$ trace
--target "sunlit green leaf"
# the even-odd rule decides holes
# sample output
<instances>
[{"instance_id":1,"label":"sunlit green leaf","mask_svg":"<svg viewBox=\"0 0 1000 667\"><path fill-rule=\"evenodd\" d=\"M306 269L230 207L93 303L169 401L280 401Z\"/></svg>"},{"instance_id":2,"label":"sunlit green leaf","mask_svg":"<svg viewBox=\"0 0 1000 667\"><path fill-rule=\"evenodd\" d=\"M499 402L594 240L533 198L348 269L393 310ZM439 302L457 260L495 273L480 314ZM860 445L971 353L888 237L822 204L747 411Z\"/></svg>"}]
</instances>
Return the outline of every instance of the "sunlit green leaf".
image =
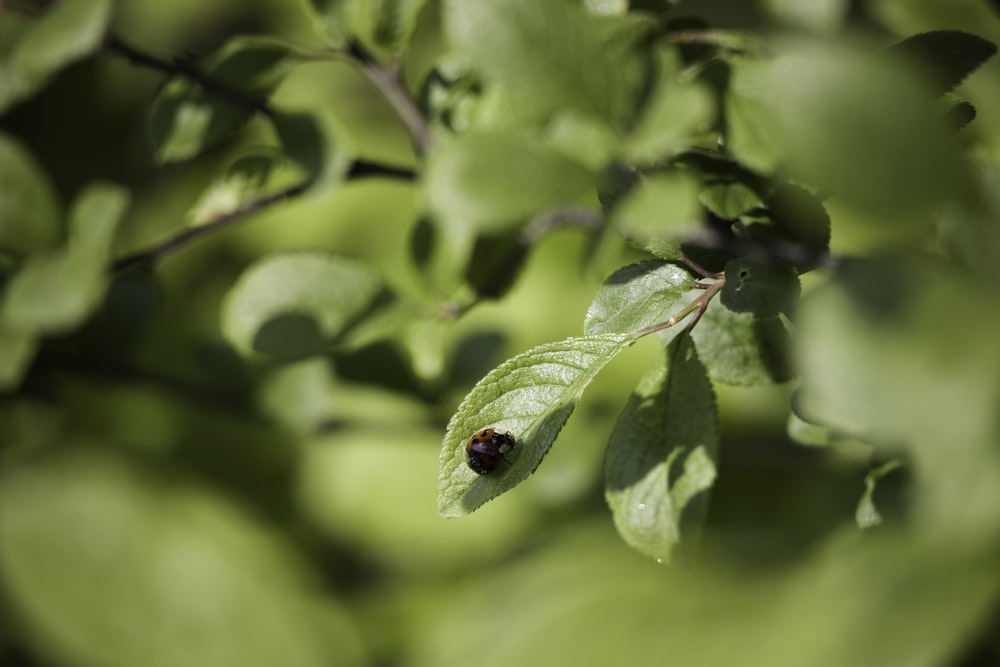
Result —
<instances>
[{"instance_id":1,"label":"sunlit green leaf","mask_svg":"<svg viewBox=\"0 0 1000 667\"><path fill-rule=\"evenodd\" d=\"M633 332L669 318L681 307L679 303L682 297L693 288L695 282L688 271L674 263L660 260L654 260L624 267L607 278L597 293L587 312L584 322L584 331L586 335Z\"/></svg>"},{"instance_id":2,"label":"sunlit green leaf","mask_svg":"<svg viewBox=\"0 0 1000 667\"><path fill-rule=\"evenodd\" d=\"M540 143L537 138L518 132L494 132L463 135L436 148L430 156L425 181L427 195L431 209L446 228L456 233L460 230L483 232L495 232L515 227L533 215L547 209L583 201L590 197L597 181L593 172L563 154Z\"/></svg>"},{"instance_id":3,"label":"sunlit green leaf","mask_svg":"<svg viewBox=\"0 0 1000 667\"><path fill-rule=\"evenodd\" d=\"M509 97L511 110L520 119L545 120L553 113L570 109L611 122L612 126L619 126L630 118L642 79L639 59L630 47L638 33L635 20L618 16L598 16L587 12L581 3L562 0L539 2L532 0L484 0L469 2L457 0L445 4L445 30L451 45Z\"/></svg>"},{"instance_id":4,"label":"sunlit green leaf","mask_svg":"<svg viewBox=\"0 0 1000 667\"><path fill-rule=\"evenodd\" d=\"M630 546L660 562L669 562L674 549L683 539L681 518L687 506L689 518L693 500L712 485L716 474L714 459L718 444L718 421L713 390L689 336L682 335L672 341L659 362L647 372L633 391L611 434L605 464L605 492L619 533Z\"/></svg>"},{"instance_id":5,"label":"sunlit green leaf","mask_svg":"<svg viewBox=\"0 0 1000 667\"><path fill-rule=\"evenodd\" d=\"M679 254L679 244L683 237L700 226L702 213L698 200L698 183L687 174L679 173L651 175L642 180L615 208L612 219L615 226L625 238L655 255L666 258L676 258Z\"/></svg>"},{"instance_id":6,"label":"sunlit green leaf","mask_svg":"<svg viewBox=\"0 0 1000 667\"><path fill-rule=\"evenodd\" d=\"M158 95L151 110L151 127L159 162L171 162L191 158L229 138L255 114L262 112L264 101L281 81L298 56L290 46L275 39L262 37L237 37L228 42L197 69L213 84L205 85L184 77L177 77L167 82Z\"/></svg>"},{"instance_id":7,"label":"sunlit green leaf","mask_svg":"<svg viewBox=\"0 0 1000 667\"><path fill-rule=\"evenodd\" d=\"M33 94L61 69L94 52L101 46L114 4L111 0L68 0L51 5L42 17L36 19L23 17L13 10L0 12L0 113Z\"/></svg>"},{"instance_id":8,"label":"sunlit green leaf","mask_svg":"<svg viewBox=\"0 0 1000 667\"><path fill-rule=\"evenodd\" d=\"M73 453L30 464L5 467L0 476L0 580L10 612L33 629L29 640L46 662L117 667L154 663L163 667L216 667L221 664L260 666L277 664L306 667L361 664L361 647L355 628L329 593L320 602L313 574L276 532L259 524L221 495L104 454L82 449L77 442Z\"/></svg>"},{"instance_id":9,"label":"sunlit green leaf","mask_svg":"<svg viewBox=\"0 0 1000 667\"><path fill-rule=\"evenodd\" d=\"M377 274L366 263L318 251L303 251L265 257L246 270L227 295L222 312L222 326L224 334L237 349L246 354L256 352L287 359L301 358L323 350L335 344L350 326L363 316L379 294L383 286Z\"/></svg>"},{"instance_id":10,"label":"sunlit green leaf","mask_svg":"<svg viewBox=\"0 0 1000 667\"><path fill-rule=\"evenodd\" d=\"M568 339L536 347L505 362L492 371L469 392L450 420L440 454L438 488L438 510L445 517L460 517L476 509L484 503L518 484L535 470L567 420L586 387L604 365L634 340L629 334L605 334ZM466 443L473 434L487 427L512 434L518 444L494 473L479 476L466 465Z\"/></svg>"},{"instance_id":11,"label":"sunlit green leaf","mask_svg":"<svg viewBox=\"0 0 1000 667\"><path fill-rule=\"evenodd\" d=\"M0 316L6 326L22 332L59 333L79 326L100 304L108 283L107 267L110 257L114 235L129 199L128 193L121 187L108 184L97 184L89 187L79 196L70 214L67 246L32 256L10 281L0 306Z\"/></svg>"},{"instance_id":12,"label":"sunlit green leaf","mask_svg":"<svg viewBox=\"0 0 1000 667\"><path fill-rule=\"evenodd\" d=\"M55 193L45 174L25 148L8 136L0 133L0 249L20 255L52 246L59 240L62 231L58 201Z\"/></svg>"}]
</instances>

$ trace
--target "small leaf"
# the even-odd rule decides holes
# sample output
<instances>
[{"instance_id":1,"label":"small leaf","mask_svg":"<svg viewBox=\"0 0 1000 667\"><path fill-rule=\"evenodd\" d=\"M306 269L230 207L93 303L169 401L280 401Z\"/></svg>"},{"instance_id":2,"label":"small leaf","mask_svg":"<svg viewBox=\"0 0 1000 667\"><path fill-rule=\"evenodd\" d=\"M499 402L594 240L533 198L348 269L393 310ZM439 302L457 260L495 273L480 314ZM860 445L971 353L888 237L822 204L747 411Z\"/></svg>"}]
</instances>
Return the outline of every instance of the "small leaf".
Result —
<instances>
[{"instance_id":1,"label":"small leaf","mask_svg":"<svg viewBox=\"0 0 1000 667\"><path fill-rule=\"evenodd\" d=\"M32 256L11 280L0 306L0 317L7 326L21 332L58 333L78 327L100 304L108 283L107 266L116 229L128 203L128 194L122 187L106 184L97 184L89 187L79 196L70 215L68 243L65 247Z\"/></svg>"},{"instance_id":2,"label":"small leaf","mask_svg":"<svg viewBox=\"0 0 1000 667\"><path fill-rule=\"evenodd\" d=\"M899 460L892 460L869 471L865 477L865 490L858 504L855 515L855 520L858 526L863 529L869 529L881 524L883 520L882 515L877 508L874 501L874 496L877 483L892 472L903 466Z\"/></svg>"},{"instance_id":3,"label":"small leaf","mask_svg":"<svg viewBox=\"0 0 1000 667\"><path fill-rule=\"evenodd\" d=\"M469 392L450 420L443 443L439 462L438 509L442 516L454 518L464 516L527 478L537 467L574 409L584 390L604 365L635 340L629 334L606 334L568 339L540 346L514 357L493 370ZM496 471L488 475L479 476L466 465L466 443L473 434L487 426L511 433L516 439L516 446Z\"/></svg>"},{"instance_id":4,"label":"small leaf","mask_svg":"<svg viewBox=\"0 0 1000 667\"><path fill-rule=\"evenodd\" d=\"M694 287L695 281L687 271L676 264L661 260L653 260L625 267L615 272L602 284L587 312L584 322L584 333L588 335L633 332L669 318L680 307L679 300Z\"/></svg>"},{"instance_id":5,"label":"small leaf","mask_svg":"<svg viewBox=\"0 0 1000 667\"><path fill-rule=\"evenodd\" d=\"M155 100L151 112L151 126L158 162L170 162L189 159L226 140L262 108L263 102L279 84L298 55L287 45L277 40L261 37L239 37L231 40L209 58L199 70L219 88L207 88L188 78L175 78L167 82Z\"/></svg>"},{"instance_id":6,"label":"small leaf","mask_svg":"<svg viewBox=\"0 0 1000 667\"><path fill-rule=\"evenodd\" d=\"M612 220L621 235L631 242L653 254L665 258L675 258L679 256L679 244L683 236L700 227L702 214L698 199L698 183L688 175L681 173L658 173L647 177L618 204L613 213Z\"/></svg>"},{"instance_id":7,"label":"small leaf","mask_svg":"<svg viewBox=\"0 0 1000 667\"><path fill-rule=\"evenodd\" d=\"M265 257L247 269L227 294L222 311L222 327L224 334L237 349L246 354L257 352L285 359L302 358L323 350L338 342L343 334L365 314L375 301L382 287L381 281L375 272L365 263L317 251L290 253Z\"/></svg>"},{"instance_id":8,"label":"small leaf","mask_svg":"<svg viewBox=\"0 0 1000 667\"><path fill-rule=\"evenodd\" d=\"M0 132L0 250L18 255L22 255L56 245L61 235L61 218L57 196L46 175L28 151L16 141Z\"/></svg>"},{"instance_id":9,"label":"small leaf","mask_svg":"<svg viewBox=\"0 0 1000 667\"><path fill-rule=\"evenodd\" d=\"M73 0L51 4L45 14L36 20L19 17L13 10L0 12L0 108L0 114L43 87L58 71L100 48L112 13L113 0Z\"/></svg>"},{"instance_id":10,"label":"small leaf","mask_svg":"<svg viewBox=\"0 0 1000 667\"><path fill-rule=\"evenodd\" d=\"M697 504L703 513L704 502L692 503L700 493L710 488L716 476L715 458L719 440L718 418L713 390L689 336L681 335L671 342L660 361L640 380L619 417L610 438L605 465L606 498L612 510L616 527L625 542L639 551L661 562L669 563L674 549L681 542L682 513L688 508L688 517Z\"/></svg>"},{"instance_id":11,"label":"small leaf","mask_svg":"<svg viewBox=\"0 0 1000 667\"><path fill-rule=\"evenodd\" d=\"M891 58L898 59L916 69L930 87L932 94L943 95L951 91L963 82L968 76L996 54L997 46L991 42L976 35L956 30L939 30L914 35L886 49L885 54Z\"/></svg>"},{"instance_id":12,"label":"small leaf","mask_svg":"<svg viewBox=\"0 0 1000 667\"><path fill-rule=\"evenodd\" d=\"M485 233L502 231L516 227L543 210L586 201L592 194L596 181L595 173L566 156L542 144L534 137L518 132L468 133L438 147L430 156L425 179L426 192L431 210L447 229Z\"/></svg>"},{"instance_id":13,"label":"small leaf","mask_svg":"<svg viewBox=\"0 0 1000 667\"><path fill-rule=\"evenodd\" d=\"M795 375L791 361L791 339L778 316L759 318L750 312L735 312L726 307L720 298L712 301L702 318L692 331L694 342L712 380L726 384L744 386L779 383L792 379Z\"/></svg>"}]
</instances>

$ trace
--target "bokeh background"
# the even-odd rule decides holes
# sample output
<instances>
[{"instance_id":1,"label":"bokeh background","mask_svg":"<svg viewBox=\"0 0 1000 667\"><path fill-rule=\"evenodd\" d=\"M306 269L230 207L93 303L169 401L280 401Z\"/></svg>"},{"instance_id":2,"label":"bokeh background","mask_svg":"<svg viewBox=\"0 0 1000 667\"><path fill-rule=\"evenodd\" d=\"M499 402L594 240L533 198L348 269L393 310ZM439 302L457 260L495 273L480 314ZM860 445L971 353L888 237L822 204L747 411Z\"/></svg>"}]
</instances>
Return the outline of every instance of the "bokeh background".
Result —
<instances>
[{"instance_id":1,"label":"bokeh background","mask_svg":"<svg viewBox=\"0 0 1000 667\"><path fill-rule=\"evenodd\" d=\"M394 665L873 665L1000 664L1000 602L996 550L975 551L906 533L867 538L854 523L873 451L858 442L816 449L794 443L785 435L793 386L717 389L723 426L720 467L702 540L668 570L629 550L616 536L601 488L603 449L615 417L657 349L645 340L611 363L591 386L542 467L527 482L461 521L442 520L435 509L438 451L446 422L466 391L494 365L532 346L578 334L587 307L604 276L642 255L620 244L587 262L589 238L580 230L558 230L534 248L515 288L500 301L482 303L457 320L401 340L288 365L246 363L224 341L218 316L224 296L244 269L264 254L307 247L369 260L400 291L415 283L411 243L418 192L413 184L372 177L266 211L168 257L154 275L127 276L116 282L103 315L79 334L51 342L46 364L17 394L0 397L0 664L113 666ZM132 190L133 202L116 240L116 256L142 249L184 226L203 189L239 147L228 146L183 164L157 167L152 158L147 111L163 77L118 59L92 58L66 69L42 92L0 118L0 128L30 148L65 204L95 178L117 181ZM115 31L131 43L163 56L206 53L237 34L272 34L309 46L316 38L298 3L288 0L124 0L116 11ZM346 62L299 66L274 96L275 105L328 111L339 137L361 158L403 168L417 164L404 128L369 82ZM849 2L852 28L886 41L928 28L962 28L999 41L1000 23L971 25L965 2ZM687 2L679 7L724 28L787 30L826 2ZM981 115L962 139L985 160L1000 150L1000 65L994 60L963 89ZM406 73L414 84L442 50L439 3L431 2L423 13ZM834 231L834 253L866 252L877 240L849 228ZM906 476L901 473L885 493L885 514L905 522ZM265 128L252 125L239 141L247 146L274 141Z\"/></svg>"}]
</instances>

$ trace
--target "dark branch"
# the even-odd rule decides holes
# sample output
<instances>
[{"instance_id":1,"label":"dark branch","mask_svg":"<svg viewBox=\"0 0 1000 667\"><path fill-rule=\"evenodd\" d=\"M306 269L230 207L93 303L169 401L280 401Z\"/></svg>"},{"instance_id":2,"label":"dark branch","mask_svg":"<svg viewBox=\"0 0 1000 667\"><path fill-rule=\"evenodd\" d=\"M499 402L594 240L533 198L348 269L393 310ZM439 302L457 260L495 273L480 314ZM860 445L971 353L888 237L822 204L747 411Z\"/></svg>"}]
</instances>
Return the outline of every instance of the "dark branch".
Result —
<instances>
[{"instance_id":1,"label":"dark branch","mask_svg":"<svg viewBox=\"0 0 1000 667\"><path fill-rule=\"evenodd\" d=\"M190 59L176 57L170 60L163 59L142 51L128 44L117 36L109 35L104 42L104 51L109 54L126 59L131 64L157 70L169 76L182 76L199 86L206 94L220 98L238 107L273 119L275 113L264 101L247 94L201 72Z\"/></svg>"}]
</instances>

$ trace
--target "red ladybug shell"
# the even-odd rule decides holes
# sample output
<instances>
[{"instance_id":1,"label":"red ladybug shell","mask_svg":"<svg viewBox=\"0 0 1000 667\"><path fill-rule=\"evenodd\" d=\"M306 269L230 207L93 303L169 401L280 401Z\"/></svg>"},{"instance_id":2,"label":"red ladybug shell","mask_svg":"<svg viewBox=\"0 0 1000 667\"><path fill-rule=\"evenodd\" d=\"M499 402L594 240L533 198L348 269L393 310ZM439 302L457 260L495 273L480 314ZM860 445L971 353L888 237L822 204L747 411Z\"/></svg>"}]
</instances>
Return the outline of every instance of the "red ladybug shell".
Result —
<instances>
[{"instance_id":1,"label":"red ladybug shell","mask_svg":"<svg viewBox=\"0 0 1000 667\"><path fill-rule=\"evenodd\" d=\"M515 438L508 433L500 433L491 428L487 428L478 432L470 438L466 447L467 461L469 467L478 474L485 475L494 471L506 453L512 450L515 445Z\"/></svg>"}]
</instances>

